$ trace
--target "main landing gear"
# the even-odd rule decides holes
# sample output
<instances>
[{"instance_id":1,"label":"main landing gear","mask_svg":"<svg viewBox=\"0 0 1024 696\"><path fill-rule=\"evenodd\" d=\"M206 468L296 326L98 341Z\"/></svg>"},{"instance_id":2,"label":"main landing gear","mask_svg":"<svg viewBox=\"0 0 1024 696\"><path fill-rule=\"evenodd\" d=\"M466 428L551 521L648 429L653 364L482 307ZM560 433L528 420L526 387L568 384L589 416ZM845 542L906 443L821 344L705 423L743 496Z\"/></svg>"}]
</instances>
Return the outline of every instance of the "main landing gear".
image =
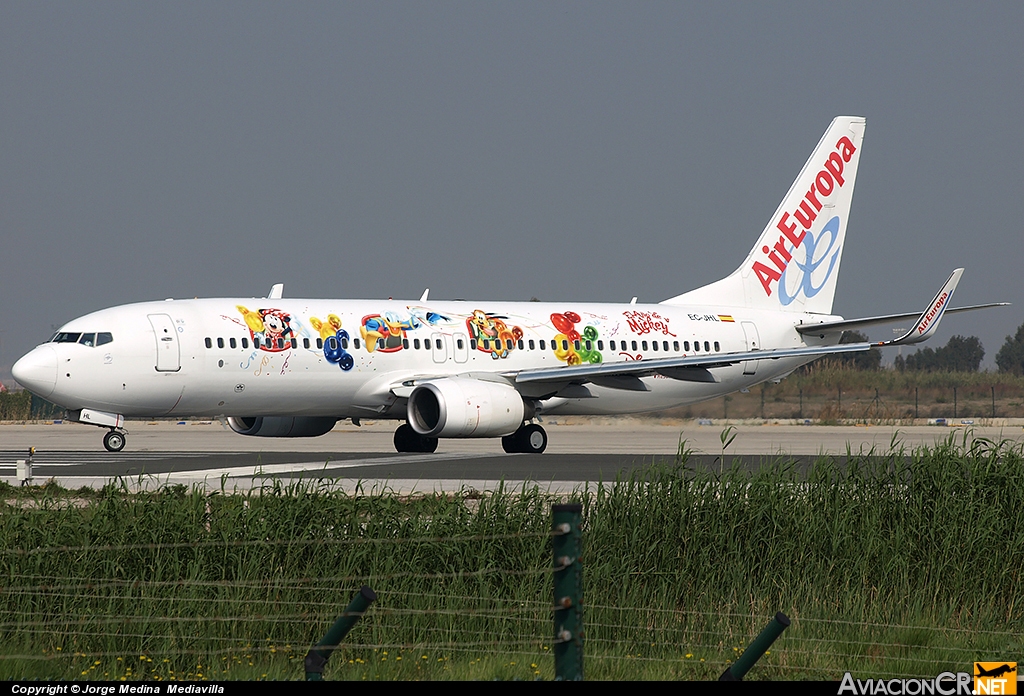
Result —
<instances>
[{"instance_id":1,"label":"main landing gear","mask_svg":"<svg viewBox=\"0 0 1024 696\"><path fill-rule=\"evenodd\" d=\"M502 445L505 453L516 453L539 454L545 451L547 443L547 436L545 430L538 424L525 424L512 434L502 438Z\"/></svg>"},{"instance_id":2,"label":"main landing gear","mask_svg":"<svg viewBox=\"0 0 1024 696\"><path fill-rule=\"evenodd\" d=\"M126 442L126 434L122 431L112 429L103 436L103 444L106 450L110 452L118 452L124 449Z\"/></svg>"},{"instance_id":3,"label":"main landing gear","mask_svg":"<svg viewBox=\"0 0 1024 696\"><path fill-rule=\"evenodd\" d=\"M430 453L436 451L438 444L438 439L424 436L417 433L408 423L404 423L395 431L394 438L394 446L398 452L407 452Z\"/></svg>"}]
</instances>

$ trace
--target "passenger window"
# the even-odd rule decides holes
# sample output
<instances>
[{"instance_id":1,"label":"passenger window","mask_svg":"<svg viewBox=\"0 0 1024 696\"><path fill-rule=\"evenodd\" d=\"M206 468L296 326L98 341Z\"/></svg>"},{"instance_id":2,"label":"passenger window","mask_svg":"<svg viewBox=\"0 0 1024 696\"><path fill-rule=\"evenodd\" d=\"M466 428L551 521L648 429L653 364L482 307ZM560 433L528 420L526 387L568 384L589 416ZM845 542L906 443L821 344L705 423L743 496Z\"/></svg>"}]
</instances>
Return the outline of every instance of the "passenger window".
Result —
<instances>
[{"instance_id":1,"label":"passenger window","mask_svg":"<svg viewBox=\"0 0 1024 696\"><path fill-rule=\"evenodd\" d=\"M483 349L485 350L489 350L490 348L490 340L488 339L484 339L483 342Z\"/></svg>"},{"instance_id":2,"label":"passenger window","mask_svg":"<svg viewBox=\"0 0 1024 696\"><path fill-rule=\"evenodd\" d=\"M699 351L700 349L700 343L699 341L695 341L694 344L694 351Z\"/></svg>"},{"instance_id":3,"label":"passenger window","mask_svg":"<svg viewBox=\"0 0 1024 696\"><path fill-rule=\"evenodd\" d=\"M511 339L506 339L506 349L508 350L512 350L513 346L513 340Z\"/></svg>"},{"instance_id":4,"label":"passenger window","mask_svg":"<svg viewBox=\"0 0 1024 696\"><path fill-rule=\"evenodd\" d=\"M109 332L101 332L97 334L97 339L96 346L104 345L113 341L112 334Z\"/></svg>"},{"instance_id":5,"label":"passenger window","mask_svg":"<svg viewBox=\"0 0 1024 696\"><path fill-rule=\"evenodd\" d=\"M458 349L462 350L464 347L464 341L462 338L458 338L460 339L457 339L457 345Z\"/></svg>"},{"instance_id":6,"label":"passenger window","mask_svg":"<svg viewBox=\"0 0 1024 696\"><path fill-rule=\"evenodd\" d=\"M689 352L690 350L690 345L689 341L685 341L684 344L684 350L685 352Z\"/></svg>"},{"instance_id":7,"label":"passenger window","mask_svg":"<svg viewBox=\"0 0 1024 696\"><path fill-rule=\"evenodd\" d=\"M285 341L283 338L278 338L277 341L277 346L279 350L283 350L284 349Z\"/></svg>"},{"instance_id":8,"label":"passenger window","mask_svg":"<svg viewBox=\"0 0 1024 696\"><path fill-rule=\"evenodd\" d=\"M353 346L356 350L360 348L360 339L358 338L353 338Z\"/></svg>"},{"instance_id":9,"label":"passenger window","mask_svg":"<svg viewBox=\"0 0 1024 696\"><path fill-rule=\"evenodd\" d=\"M435 339L436 348L438 349L442 349L443 345L441 339Z\"/></svg>"},{"instance_id":10,"label":"passenger window","mask_svg":"<svg viewBox=\"0 0 1024 696\"><path fill-rule=\"evenodd\" d=\"M222 337L218 337L217 340L217 344L218 348L223 349L224 347L224 341Z\"/></svg>"},{"instance_id":11,"label":"passenger window","mask_svg":"<svg viewBox=\"0 0 1024 696\"><path fill-rule=\"evenodd\" d=\"M291 338L290 341L291 348L294 350L297 349L298 343L298 342L296 338Z\"/></svg>"},{"instance_id":12,"label":"passenger window","mask_svg":"<svg viewBox=\"0 0 1024 696\"><path fill-rule=\"evenodd\" d=\"M565 338L562 341L562 350L564 351L568 350L568 342Z\"/></svg>"},{"instance_id":13,"label":"passenger window","mask_svg":"<svg viewBox=\"0 0 1024 696\"><path fill-rule=\"evenodd\" d=\"M303 339L303 345L304 349L309 349L310 347L310 342L309 338L305 337Z\"/></svg>"},{"instance_id":14,"label":"passenger window","mask_svg":"<svg viewBox=\"0 0 1024 696\"><path fill-rule=\"evenodd\" d=\"M414 347L414 349L418 350L421 349L421 344L420 339L416 338L413 343Z\"/></svg>"},{"instance_id":15,"label":"passenger window","mask_svg":"<svg viewBox=\"0 0 1024 696\"><path fill-rule=\"evenodd\" d=\"M714 343L714 349L716 352L720 351L720 345L718 341L717 341L715 342Z\"/></svg>"},{"instance_id":16,"label":"passenger window","mask_svg":"<svg viewBox=\"0 0 1024 696\"><path fill-rule=\"evenodd\" d=\"M631 343L632 347L632 350L635 351L637 350L637 343L636 341L632 341Z\"/></svg>"},{"instance_id":17,"label":"passenger window","mask_svg":"<svg viewBox=\"0 0 1024 696\"><path fill-rule=\"evenodd\" d=\"M332 336L327 338L327 346L328 350L333 351L337 350L337 341L336 337Z\"/></svg>"},{"instance_id":18,"label":"passenger window","mask_svg":"<svg viewBox=\"0 0 1024 696\"><path fill-rule=\"evenodd\" d=\"M615 351L616 349L616 341L612 339L609 343L610 350Z\"/></svg>"},{"instance_id":19,"label":"passenger window","mask_svg":"<svg viewBox=\"0 0 1024 696\"><path fill-rule=\"evenodd\" d=\"M704 341L704 350L708 352L710 352L710 345L708 341Z\"/></svg>"},{"instance_id":20,"label":"passenger window","mask_svg":"<svg viewBox=\"0 0 1024 696\"><path fill-rule=\"evenodd\" d=\"M248 339L243 337L242 341L241 342L243 350L248 348Z\"/></svg>"},{"instance_id":21,"label":"passenger window","mask_svg":"<svg viewBox=\"0 0 1024 696\"><path fill-rule=\"evenodd\" d=\"M470 339L470 348L474 350L478 349L477 348L477 341L474 337L473 339Z\"/></svg>"},{"instance_id":22,"label":"passenger window","mask_svg":"<svg viewBox=\"0 0 1024 696\"><path fill-rule=\"evenodd\" d=\"M657 341L653 341L652 344L652 348L654 352L658 351L658 343Z\"/></svg>"},{"instance_id":23,"label":"passenger window","mask_svg":"<svg viewBox=\"0 0 1024 696\"><path fill-rule=\"evenodd\" d=\"M600 352L604 350L603 340L598 340L597 343L597 348Z\"/></svg>"},{"instance_id":24,"label":"passenger window","mask_svg":"<svg viewBox=\"0 0 1024 696\"><path fill-rule=\"evenodd\" d=\"M348 339L344 337L340 339L340 344L342 349L348 349ZM335 337L331 337L334 338L337 340ZM319 345L317 346L320 347ZM318 342L319 343L319 339Z\"/></svg>"},{"instance_id":25,"label":"passenger window","mask_svg":"<svg viewBox=\"0 0 1024 696\"><path fill-rule=\"evenodd\" d=\"M323 339L319 336L316 340L316 346L319 350L323 348Z\"/></svg>"},{"instance_id":26,"label":"passenger window","mask_svg":"<svg viewBox=\"0 0 1024 696\"><path fill-rule=\"evenodd\" d=\"M229 344L230 348L234 349L237 348L237 343L235 338L231 337L230 339L229 337Z\"/></svg>"},{"instance_id":27,"label":"passenger window","mask_svg":"<svg viewBox=\"0 0 1024 696\"><path fill-rule=\"evenodd\" d=\"M379 349L383 349L387 346L386 345L385 339L382 337L377 339L377 348Z\"/></svg>"},{"instance_id":28,"label":"passenger window","mask_svg":"<svg viewBox=\"0 0 1024 696\"><path fill-rule=\"evenodd\" d=\"M82 335L79 341L80 344L91 347L95 345L95 333L86 333Z\"/></svg>"},{"instance_id":29,"label":"passenger window","mask_svg":"<svg viewBox=\"0 0 1024 696\"><path fill-rule=\"evenodd\" d=\"M542 350L546 350L546 342L544 339L540 339L539 342L539 349Z\"/></svg>"},{"instance_id":30,"label":"passenger window","mask_svg":"<svg viewBox=\"0 0 1024 696\"><path fill-rule=\"evenodd\" d=\"M403 350L404 349L408 350L410 345L408 339L402 339Z\"/></svg>"},{"instance_id":31,"label":"passenger window","mask_svg":"<svg viewBox=\"0 0 1024 696\"><path fill-rule=\"evenodd\" d=\"M680 348L679 343L678 341L674 341L673 344L673 349L675 352L679 352Z\"/></svg>"},{"instance_id":32,"label":"passenger window","mask_svg":"<svg viewBox=\"0 0 1024 696\"><path fill-rule=\"evenodd\" d=\"M528 349L530 350L534 350L535 348L535 343L533 339L528 340Z\"/></svg>"},{"instance_id":33,"label":"passenger window","mask_svg":"<svg viewBox=\"0 0 1024 696\"><path fill-rule=\"evenodd\" d=\"M205 337L205 345L207 349L213 348L212 347L212 342L211 338L207 337L206 339Z\"/></svg>"}]
</instances>

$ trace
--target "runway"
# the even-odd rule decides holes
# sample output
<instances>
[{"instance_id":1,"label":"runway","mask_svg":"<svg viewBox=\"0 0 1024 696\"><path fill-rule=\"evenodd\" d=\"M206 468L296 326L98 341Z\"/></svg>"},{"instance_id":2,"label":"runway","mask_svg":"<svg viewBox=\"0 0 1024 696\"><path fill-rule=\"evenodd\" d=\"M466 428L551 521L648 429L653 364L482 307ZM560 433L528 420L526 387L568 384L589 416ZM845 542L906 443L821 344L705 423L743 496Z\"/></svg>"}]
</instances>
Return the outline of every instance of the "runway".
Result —
<instances>
[{"instance_id":1,"label":"runway","mask_svg":"<svg viewBox=\"0 0 1024 696\"><path fill-rule=\"evenodd\" d=\"M690 454L690 467L721 467L724 425L644 419L576 419L545 422L550 442L545 455L505 455L498 440L442 440L435 454L397 454L391 442L394 422L364 423L362 428L343 423L322 438L274 439L239 436L217 422L129 422L128 448L119 453L108 453L101 446L102 429L76 424L0 424L0 476L13 484L16 459L26 459L28 447L34 447L33 484L53 479L66 488L99 487L120 476L133 486L151 487L165 483L201 484L209 488L241 489L264 485L275 479L326 479L347 489L392 490L400 492L471 489L491 490L501 483L515 488L532 481L551 491L565 491L597 481L608 482L654 464L674 463L681 444ZM954 438L955 442L980 438L1021 444L1024 432L1017 421L954 427L922 426L823 426L780 424L737 424L725 436L735 436L724 450L727 462L754 469L776 455L786 455L798 467L808 467L818 454L874 453L882 456L894 447L909 450Z\"/></svg>"}]
</instances>

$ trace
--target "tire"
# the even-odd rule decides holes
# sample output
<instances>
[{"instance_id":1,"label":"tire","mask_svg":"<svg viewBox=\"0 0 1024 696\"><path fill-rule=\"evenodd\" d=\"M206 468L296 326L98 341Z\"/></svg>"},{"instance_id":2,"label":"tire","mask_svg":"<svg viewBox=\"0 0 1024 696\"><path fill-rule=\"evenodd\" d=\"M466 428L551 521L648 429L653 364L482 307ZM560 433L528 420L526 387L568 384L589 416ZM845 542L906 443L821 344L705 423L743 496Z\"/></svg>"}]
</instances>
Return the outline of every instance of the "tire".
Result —
<instances>
[{"instance_id":1,"label":"tire","mask_svg":"<svg viewBox=\"0 0 1024 696\"><path fill-rule=\"evenodd\" d=\"M110 431L103 436L103 444L106 450L110 452L119 452L123 450L126 444L126 439L125 435L116 431Z\"/></svg>"},{"instance_id":2,"label":"tire","mask_svg":"<svg viewBox=\"0 0 1024 696\"><path fill-rule=\"evenodd\" d=\"M394 444L396 451L405 453L407 452L432 453L436 451L438 444L438 439L419 435L408 423L404 423L396 429L394 437Z\"/></svg>"},{"instance_id":3,"label":"tire","mask_svg":"<svg viewBox=\"0 0 1024 696\"><path fill-rule=\"evenodd\" d=\"M534 424L522 425L514 434L502 437L502 447L506 453L540 454L546 449L547 441L546 433L541 426Z\"/></svg>"},{"instance_id":4,"label":"tire","mask_svg":"<svg viewBox=\"0 0 1024 696\"><path fill-rule=\"evenodd\" d=\"M505 453L516 453L520 452L516 434L501 437L502 446Z\"/></svg>"},{"instance_id":5,"label":"tire","mask_svg":"<svg viewBox=\"0 0 1024 696\"><path fill-rule=\"evenodd\" d=\"M545 431L540 425L534 424L530 424L521 428L516 434L520 448L520 452L532 454L540 454L545 451L547 443L547 436Z\"/></svg>"}]
</instances>

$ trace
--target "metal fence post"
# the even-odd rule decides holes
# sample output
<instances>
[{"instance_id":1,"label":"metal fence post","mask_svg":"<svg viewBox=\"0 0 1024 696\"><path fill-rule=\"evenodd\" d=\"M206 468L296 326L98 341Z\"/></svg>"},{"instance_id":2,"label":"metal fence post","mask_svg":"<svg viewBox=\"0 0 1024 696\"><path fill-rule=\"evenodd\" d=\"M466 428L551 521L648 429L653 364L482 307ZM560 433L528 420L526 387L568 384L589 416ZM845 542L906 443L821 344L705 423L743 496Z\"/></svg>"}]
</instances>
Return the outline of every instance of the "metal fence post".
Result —
<instances>
[{"instance_id":1,"label":"metal fence post","mask_svg":"<svg viewBox=\"0 0 1024 696\"><path fill-rule=\"evenodd\" d=\"M724 673L720 676L719 681L740 681L764 653L770 648L772 644L790 624L790 619L784 614L779 612L753 641L736 661L726 669Z\"/></svg>"},{"instance_id":2,"label":"metal fence post","mask_svg":"<svg viewBox=\"0 0 1024 696\"><path fill-rule=\"evenodd\" d=\"M321 681L323 670L331 655L343 639L368 608L377 598L376 593L368 586L364 585L346 608L344 612L336 621L321 641L307 653L304 662L307 681Z\"/></svg>"},{"instance_id":3,"label":"metal fence post","mask_svg":"<svg viewBox=\"0 0 1024 696\"><path fill-rule=\"evenodd\" d=\"M552 532L554 596L554 652L556 680L583 680L583 624L582 579L580 525L582 504L557 504L552 506Z\"/></svg>"}]
</instances>

